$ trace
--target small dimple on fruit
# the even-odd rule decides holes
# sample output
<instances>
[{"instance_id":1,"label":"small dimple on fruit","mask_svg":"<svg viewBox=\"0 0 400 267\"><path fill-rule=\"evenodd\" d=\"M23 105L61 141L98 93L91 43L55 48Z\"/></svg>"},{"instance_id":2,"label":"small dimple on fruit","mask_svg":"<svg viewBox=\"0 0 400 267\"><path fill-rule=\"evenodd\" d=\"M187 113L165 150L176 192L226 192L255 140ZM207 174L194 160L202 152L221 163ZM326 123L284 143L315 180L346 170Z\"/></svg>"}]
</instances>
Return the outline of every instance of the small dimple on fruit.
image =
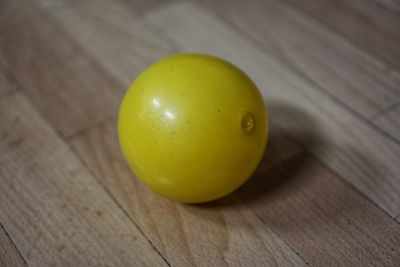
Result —
<instances>
[{"instance_id":1,"label":"small dimple on fruit","mask_svg":"<svg viewBox=\"0 0 400 267\"><path fill-rule=\"evenodd\" d=\"M253 116L249 113L245 113L242 117L241 126L243 131L247 133L249 133L253 130L254 126L254 120Z\"/></svg>"}]
</instances>

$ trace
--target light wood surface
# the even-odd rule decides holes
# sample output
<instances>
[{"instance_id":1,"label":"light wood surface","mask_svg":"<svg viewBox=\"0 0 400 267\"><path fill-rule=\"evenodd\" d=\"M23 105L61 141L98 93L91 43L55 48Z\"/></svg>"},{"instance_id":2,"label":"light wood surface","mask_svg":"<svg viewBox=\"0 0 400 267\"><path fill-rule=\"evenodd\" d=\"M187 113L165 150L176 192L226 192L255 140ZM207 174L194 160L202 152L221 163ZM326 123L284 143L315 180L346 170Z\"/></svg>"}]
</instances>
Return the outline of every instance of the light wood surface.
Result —
<instances>
[{"instance_id":1,"label":"light wood surface","mask_svg":"<svg viewBox=\"0 0 400 267\"><path fill-rule=\"evenodd\" d=\"M373 118L373 121L376 125L384 130L399 142L400 142L400 102L395 105L392 106L392 108L381 114Z\"/></svg>"},{"instance_id":2,"label":"light wood surface","mask_svg":"<svg viewBox=\"0 0 400 267\"><path fill-rule=\"evenodd\" d=\"M373 53L384 59L390 64L400 67L400 29L399 2L395 0L375 0L371 1L367 0L356 0L352 1L340 0L323 0L319 1L307 0L303 1L291 0L285 0L285 2L289 2L297 6L304 11L322 22L329 27L353 41L359 45L368 49ZM392 69L388 65L388 72Z\"/></svg>"},{"instance_id":3,"label":"light wood surface","mask_svg":"<svg viewBox=\"0 0 400 267\"><path fill-rule=\"evenodd\" d=\"M104 119L115 116L117 107L119 103L119 98L122 94L121 85L117 83L105 72L95 65L93 60L81 51L60 29L55 27L52 21L44 18L42 14L32 6L29 1L2 1L0 12L0 30L2 34L2 40L0 44L0 60L18 81L42 112L63 135L67 136L72 134Z\"/></svg>"},{"instance_id":4,"label":"light wood surface","mask_svg":"<svg viewBox=\"0 0 400 267\"><path fill-rule=\"evenodd\" d=\"M393 0L321 1L241 1L82 0L34 0L0 2L0 174L0 266L398 266L400 262L400 139L399 135L400 67L398 30L400 26L397 4ZM228 59L246 71L260 88L270 113L271 133L268 148L256 172L247 183L234 193L220 200L200 205L184 205L158 197L139 182L122 157L117 139L116 116L120 99L128 85L140 71L158 58L178 52L206 52Z\"/></svg>"},{"instance_id":5,"label":"light wood surface","mask_svg":"<svg viewBox=\"0 0 400 267\"><path fill-rule=\"evenodd\" d=\"M12 242L1 224L0 225L0 266L11 266L22 267L26 266L26 265L19 253L17 249Z\"/></svg>"},{"instance_id":6,"label":"light wood surface","mask_svg":"<svg viewBox=\"0 0 400 267\"><path fill-rule=\"evenodd\" d=\"M137 19L135 10L129 9L127 3L118 3L107 0L100 0L98 1L88 1L79 5L70 8L58 9L53 13L54 17L58 20L65 30L74 37L85 50L90 54L106 69L111 73L126 87L130 84L133 78L143 69L154 61L177 51L167 42L160 38L157 33L151 31L146 27Z\"/></svg>"},{"instance_id":7,"label":"light wood surface","mask_svg":"<svg viewBox=\"0 0 400 267\"><path fill-rule=\"evenodd\" d=\"M0 219L28 264L33 266L100 265L121 265L132 264L152 266L161 266L166 264L137 227L131 221L88 171L49 125L45 122L20 93L13 93L0 98L0 125L2 125L0 147L2 152L0 156L0 202L1 208Z\"/></svg>"},{"instance_id":8,"label":"light wood surface","mask_svg":"<svg viewBox=\"0 0 400 267\"><path fill-rule=\"evenodd\" d=\"M400 261L400 226L371 203L367 201L348 185L311 156L304 154L284 162L273 172L269 172L250 183L239 192L243 200L250 199L249 207L282 238L287 241L288 245L300 254L305 261L312 266L396 266ZM259 196L253 201L254 196Z\"/></svg>"},{"instance_id":9,"label":"light wood surface","mask_svg":"<svg viewBox=\"0 0 400 267\"><path fill-rule=\"evenodd\" d=\"M16 87L15 81L10 77L10 75L4 67L0 65L0 96L1 96L16 89L17 85Z\"/></svg>"}]
</instances>

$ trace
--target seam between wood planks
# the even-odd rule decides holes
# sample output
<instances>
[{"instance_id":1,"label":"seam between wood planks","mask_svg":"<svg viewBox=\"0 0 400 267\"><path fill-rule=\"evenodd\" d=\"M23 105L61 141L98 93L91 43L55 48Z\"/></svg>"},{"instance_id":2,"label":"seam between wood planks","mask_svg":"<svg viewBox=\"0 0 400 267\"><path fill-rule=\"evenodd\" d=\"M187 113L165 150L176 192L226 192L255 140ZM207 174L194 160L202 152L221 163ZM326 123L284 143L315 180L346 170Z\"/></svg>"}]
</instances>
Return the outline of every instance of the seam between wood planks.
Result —
<instances>
[{"instance_id":1,"label":"seam between wood planks","mask_svg":"<svg viewBox=\"0 0 400 267\"><path fill-rule=\"evenodd\" d=\"M369 118L372 121L390 112L394 110L398 107L400 106L400 100L396 102L381 110L377 112Z\"/></svg>"},{"instance_id":2,"label":"seam between wood planks","mask_svg":"<svg viewBox=\"0 0 400 267\"><path fill-rule=\"evenodd\" d=\"M285 238L284 238L276 231L275 231L274 227L265 222L265 220L259 215L257 211L253 210L252 208L248 208L257 218L260 221L265 225L272 230L272 232L284 242L299 258L309 266L310 266L310 263L306 260L304 259L302 255L298 252L287 242ZM278 166L280 164L277 164L274 168ZM240 196L239 198L241 199ZM289 158L288 160L290 160Z\"/></svg>"},{"instance_id":3,"label":"seam between wood planks","mask_svg":"<svg viewBox=\"0 0 400 267\"><path fill-rule=\"evenodd\" d=\"M387 211L380 207L377 203L372 200L359 189L354 185L351 183L332 168L331 168L328 166L322 161L317 157L310 153L311 155L309 156L314 158L314 159L328 170L331 172L339 179L347 185L356 192L366 201L370 202L375 207L379 210L380 210L391 219L395 219L397 215L392 216L392 215L387 212Z\"/></svg>"},{"instance_id":4,"label":"seam between wood planks","mask_svg":"<svg viewBox=\"0 0 400 267\"><path fill-rule=\"evenodd\" d=\"M88 167L79 154L74 150L72 146L61 133L61 132L52 125L45 116L43 116L42 112L25 93L22 89L22 94L28 102L36 111L44 122L51 127L52 131L56 134L58 138L60 138L77 159L89 172L93 176L93 180L100 185L101 189L106 193L122 212L137 230L142 234L145 239L155 251L163 260L167 265L167 266L171 267L170 263L166 259L161 253L148 238L143 231L138 225L127 213L121 206L120 204L101 182L99 180L92 170L92 169Z\"/></svg>"},{"instance_id":5,"label":"seam between wood planks","mask_svg":"<svg viewBox=\"0 0 400 267\"><path fill-rule=\"evenodd\" d=\"M0 228L2 228L6 236L9 240L13 246L16 250L18 254L21 258L24 264L29 267L29 265L21 253L19 249L16 245L15 243L7 231L1 221L0 224Z\"/></svg>"},{"instance_id":6,"label":"seam between wood planks","mask_svg":"<svg viewBox=\"0 0 400 267\"><path fill-rule=\"evenodd\" d=\"M372 56L380 61L384 62L388 66L393 69L400 70L398 66L397 66L393 63L386 60L386 58L379 55L373 51L373 49L363 45L360 41L353 39L350 38L343 33L336 29L328 23L327 23L315 16L310 12L305 10L296 4L287 2L288 1L280 1L282 4L296 11L297 9L297 12L307 16L308 17L312 20L342 37L350 43L354 45L368 54ZM393 11L385 7L386 10L390 10L393 14Z\"/></svg>"},{"instance_id":7,"label":"seam between wood planks","mask_svg":"<svg viewBox=\"0 0 400 267\"><path fill-rule=\"evenodd\" d=\"M164 261L167 265L167 266L171 267L171 265L167 260L166 258L153 243L139 226L135 221L129 214L121 205L117 199L114 196L106 187L97 177L93 171L86 163L80 155L72 146L69 142L66 142L74 154L79 160L88 170L95 179L97 183L101 186L106 193L114 202L128 219L138 230L148 242L152 248L157 252ZM95 126L99 126L101 125L97 125Z\"/></svg>"}]
</instances>

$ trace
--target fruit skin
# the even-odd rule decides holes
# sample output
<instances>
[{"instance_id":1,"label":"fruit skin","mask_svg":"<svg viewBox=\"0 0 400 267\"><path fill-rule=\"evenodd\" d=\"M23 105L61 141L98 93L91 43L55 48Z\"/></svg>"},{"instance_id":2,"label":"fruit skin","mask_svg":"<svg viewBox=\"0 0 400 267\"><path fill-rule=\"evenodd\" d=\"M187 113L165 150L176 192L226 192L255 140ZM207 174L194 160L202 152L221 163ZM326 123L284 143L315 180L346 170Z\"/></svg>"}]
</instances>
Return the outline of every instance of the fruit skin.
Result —
<instances>
[{"instance_id":1,"label":"fruit skin","mask_svg":"<svg viewBox=\"0 0 400 267\"><path fill-rule=\"evenodd\" d=\"M221 197L233 191L245 182L254 171L263 155L267 143L268 119L263 100L256 86L244 72L230 63L216 57L202 54L178 54L160 60L144 70L130 86L124 97L120 107L118 122L119 141L124 155L129 165L139 178L153 190L164 197L184 203L197 203L210 201Z\"/></svg>"}]
</instances>

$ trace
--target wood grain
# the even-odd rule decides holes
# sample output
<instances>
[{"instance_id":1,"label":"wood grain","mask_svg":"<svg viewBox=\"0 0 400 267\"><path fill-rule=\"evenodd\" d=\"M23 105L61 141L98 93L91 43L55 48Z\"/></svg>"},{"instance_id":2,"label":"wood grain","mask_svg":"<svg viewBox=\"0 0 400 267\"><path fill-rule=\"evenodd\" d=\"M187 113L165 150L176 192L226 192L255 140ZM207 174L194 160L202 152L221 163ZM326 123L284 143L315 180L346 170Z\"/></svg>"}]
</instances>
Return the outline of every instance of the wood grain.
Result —
<instances>
[{"instance_id":1,"label":"wood grain","mask_svg":"<svg viewBox=\"0 0 400 267\"><path fill-rule=\"evenodd\" d=\"M283 163L275 171L266 173L253 180L239 192L243 200L252 199L257 196L257 201L248 201L248 206L254 212L295 250L299 253L306 262L312 266L397 266L400 262L400 225L370 202L366 200L312 157L303 154Z\"/></svg>"},{"instance_id":2,"label":"wood grain","mask_svg":"<svg viewBox=\"0 0 400 267\"><path fill-rule=\"evenodd\" d=\"M11 266L20 267L27 266L24 262L13 243L12 242L9 238L2 225L0 223L0 266L7 267L7 266Z\"/></svg>"},{"instance_id":3,"label":"wood grain","mask_svg":"<svg viewBox=\"0 0 400 267\"><path fill-rule=\"evenodd\" d=\"M326 0L318 1L308 0L304 1L286 0L286 2L292 3L343 35L352 40L361 46L368 48L372 52L394 65L400 68L400 18L399 13L380 4L375 1L367 0L356 0L352 1L340 0Z\"/></svg>"},{"instance_id":4,"label":"wood grain","mask_svg":"<svg viewBox=\"0 0 400 267\"><path fill-rule=\"evenodd\" d=\"M395 12L400 13L400 2L397 0L372 0L374 1L379 5L380 5L393 12Z\"/></svg>"},{"instance_id":5,"label":"wood grain","mask_svg":"<svg viewBox=\"0 0 400 267\"><path fill-rule=\"evenodd\" d=\"M60 9L53 14L69 33L78 41L80 45L121 82L126 88L138 72L154 61L175 52L174 48L166 42L155 33L152 32L138 21L134 12L128 6L121 2L105 0L97 1L85 1L66 8Z\"/></svg>"},{"instance_id":6,"label":"wood grain","mask_svg":"<svg viewBox=\"0 0 400 267\"><path fill-rule=\"evenodd\" d=\"M123 1L127 3L133 7L133 9L136 13L138 17L142 17L142 16L146 15L146 13L154 9L162 8L164 5L173 4L171 3L182 1L180 0L147 0L143 1L139 0L116 0L119 1Z\"/></svg>"},{"instance_id":7,"label":"wood grain","mask_svg":"<svg viewBox=\"0 0 400 267\"><path fill-rule=\"evenodd\" d=\"M372 200L394 217L400 214L400 180L398 175L400 163L400 149L398 145L368 124L314 85L270 57L256 46L246 40L217 18L198 5L187 3L177 3L149 13L146 18L149 23L158 27L186 51L204 52L217 55L233 62L245 70L254 80L259 87L268 105L277 107L269 111L271 120L296 140L301 143L328 166L352 184Z\"/></svg>"},{"instance_id":8,"label":"wood grain","mask_svg":"<svg viewBox=\"0 0 400 267\"><path fill-rule=\"evenodd\" d=\"M323 25L286 5L280 1L259 1L255 0L247 1L245 5L239 0L230 1L224 0L217 1L207 1L209 7L223 17L232 25L262 45L269 56L277 58L296 72L302 75L333 96L367 118L396 102L400 97L400 76L397 70L389 70L386 62L381 61L373 55L361 50L359 46L355 45L346 38L332 31Z\"/></svg>"},{"instance_id":9,"label":"wood grain","mask_svg":"<svg viewBox=\"0 0 400 267\"><path fill-rule=\"evenodd\" d=\"M400 103L396 105L389 111L384 113L383 113L378 116L373 118L373 122L379 127L381 128L389 134L394 138L400 141Z\"/></svg>"},{"instance_id":10,"label":"wood grain","mask_svg":"<svg viewBox=\"0 0 400 267\"><path fill-rule=\"evenodd\" d=\"M0 65L0 97L3 95L16 89L17 87L15 82L7 71L4 67Z\"/></svg>"},{"instance_id":11,"label":"wood grain","mask_svg":"<svg viewBox=\"0 0 400 267\"><path fill-rule=\"evenodd\" d=\"M253 214L247 210L232 196L219 202L215 202L209 205L183 205L158 197L133 177L120 152L117 138L116 121L110 121L73 137L70 141L74 148L114 197L146 234L152 242L161 252L173 266L304 266L305 264L285 243ZM270 152L259 168L259 172L265 172L277 163L299 153L299 148L288 141L283 137L273 133L268 151Z\"/></svg>"},{"instance_id":12,"label":"wood grain","mask_svg":"<svg viewBox=\"0 0 400 267\"><path fill-rule=\"evenodd\" d=\"M400 12L400 2L397 0L372 0L374 1L379 5L383 6L384 7L393 12Z\"/></svg>"},{"instance_id":13,"label":"wood grain","mask_svg":"<svg viewBox=\"0 0 400 267\"><path fill-rule=\"evenodd\" d=\"M78 0L30 0L44 10L50 10L58 8L61 8L68 4L70 4L77 1Z\"/></svg>"},{"instance_id":14,"label":"wood grain","mask_svg":"<svg viewBox=\"0 0 400 267\"><path fill-rule=\"evenodd\" d=\"M48 20L28 3L24 0L19 1L2 1L0 5L0 60L10 71L41 111L63 135L68 136L109 117L116 115L120 97L123 92L121 86L100 69L62 33L58 31L53 22Z\"/></svg>"},{"instance_id":15,"label":"wood grain","mask_svg":"<svg viewBox=\"0 0 400 267\"><path fill-rule=\"evenodd\" d=\"M29 266L126 266L130 265L143 266L161 266L167 265L136 227L96 181L92 175L81 163L66 145L32 107L20 93L12 93L0 98L0 152L0 220L27 262Z\"/></svg>"}]
</instances>

